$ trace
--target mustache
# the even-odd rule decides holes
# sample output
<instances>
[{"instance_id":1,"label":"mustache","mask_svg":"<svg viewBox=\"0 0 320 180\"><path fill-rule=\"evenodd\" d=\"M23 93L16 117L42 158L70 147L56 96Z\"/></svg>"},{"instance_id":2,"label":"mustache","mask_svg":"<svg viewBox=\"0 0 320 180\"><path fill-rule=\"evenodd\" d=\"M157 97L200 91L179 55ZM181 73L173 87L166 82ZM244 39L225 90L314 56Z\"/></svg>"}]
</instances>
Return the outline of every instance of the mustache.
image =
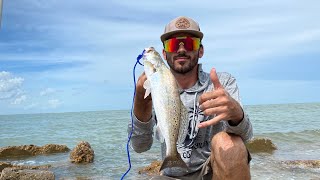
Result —
<instances>
[{"instance_id":1,"label":"mustache","mask_svg":"<svg viewBox=\"0 0 320 180\"><path fill-rule=\"evenodd\" d=\"M183 58L189 58L191 57L184 54L182 54L180 55L174 56L174 59Z\"/></svg>"}]
</instances>

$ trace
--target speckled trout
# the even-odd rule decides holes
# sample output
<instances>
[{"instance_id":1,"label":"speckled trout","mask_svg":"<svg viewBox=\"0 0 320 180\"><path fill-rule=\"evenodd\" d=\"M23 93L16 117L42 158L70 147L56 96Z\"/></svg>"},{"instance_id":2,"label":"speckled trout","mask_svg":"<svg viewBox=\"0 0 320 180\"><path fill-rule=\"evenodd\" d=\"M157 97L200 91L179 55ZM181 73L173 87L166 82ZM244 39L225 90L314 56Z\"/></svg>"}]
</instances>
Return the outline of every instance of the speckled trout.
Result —
<instances>
[{"instance_id":1,"label":"speckled trout","mask_svg":"<svg viewBox=\"0 0 320 180\"><path fill-rule=\"evenodd\" d=\"M176 167L188 169L177 150L177 146L185 140L187 133L188 124L187 113L186 109L181 101L177 83L173 75L169 69L165 64L160 55L153 47L149 47L151 48L146 48L143 57L144 69L147 79L144 84L144 88L146 89L145 98L151 93L153 106L157 119L157 131L160 132L160 141L163 142L164 140L166 147L166 156L161 166L160 171L166 168L171 167Z\"/></svg>"}]
</instances>

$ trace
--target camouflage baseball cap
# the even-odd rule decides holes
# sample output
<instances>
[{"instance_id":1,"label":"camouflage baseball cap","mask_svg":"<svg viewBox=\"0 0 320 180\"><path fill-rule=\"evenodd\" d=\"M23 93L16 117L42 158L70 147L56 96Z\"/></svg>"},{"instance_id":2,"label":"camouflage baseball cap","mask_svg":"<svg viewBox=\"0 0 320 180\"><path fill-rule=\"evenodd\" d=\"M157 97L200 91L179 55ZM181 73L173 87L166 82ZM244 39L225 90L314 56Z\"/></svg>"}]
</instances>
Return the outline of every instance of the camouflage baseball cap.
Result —
<instances>
[{"instance_id":1,"label":"camouflage baseball cap","mask_svg":"<svg viewBox=\"0 0 320 180\"><path fill-rule=\"evenodd\" d=\"M202 41L203 35L203 34L200 30L199 24L191 18L183 16L181 16L174 19L168 24L165 27L164 33L162 34L160 38L163 43L169 36L170 36L176 33L184 32L189 33L201 39Z\"/></svg>"}]
</instances>

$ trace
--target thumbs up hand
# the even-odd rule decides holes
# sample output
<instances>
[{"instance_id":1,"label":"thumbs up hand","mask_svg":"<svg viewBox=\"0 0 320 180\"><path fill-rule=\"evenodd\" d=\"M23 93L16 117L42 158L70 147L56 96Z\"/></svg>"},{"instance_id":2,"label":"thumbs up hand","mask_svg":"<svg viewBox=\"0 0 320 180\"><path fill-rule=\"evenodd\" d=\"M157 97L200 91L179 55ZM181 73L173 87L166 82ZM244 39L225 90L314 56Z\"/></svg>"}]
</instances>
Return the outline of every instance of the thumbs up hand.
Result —
<instances>
[{"instance_id":1,"label":"thumbs up hand","mask_svg":"<svg viewBox=\"0 0 320 180\"><path fill-rule=\"evenodd\" d=\"M224 88L221 84L218 78L215 68L212 68L210 75L211 80L214 86L214 90L210 92L203 93L200 97L199 100L200 108L204 113L207 116L212 116L216 115L214 118L207 121L205 121L199 124L199 128L203 128L212 125L216 124L222 120L229 121L230 126L231 125L238 125L241 121L243 118L243 111L239 103L229 95L229 94Z\"/></svg>"}]
</instances>

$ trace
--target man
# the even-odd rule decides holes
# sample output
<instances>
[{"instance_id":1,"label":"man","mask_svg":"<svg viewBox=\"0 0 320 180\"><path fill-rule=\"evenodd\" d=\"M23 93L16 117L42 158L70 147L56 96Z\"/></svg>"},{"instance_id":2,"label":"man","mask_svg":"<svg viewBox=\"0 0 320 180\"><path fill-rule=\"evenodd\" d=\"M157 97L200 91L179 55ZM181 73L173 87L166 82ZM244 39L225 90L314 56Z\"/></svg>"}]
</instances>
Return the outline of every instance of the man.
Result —
<instances>
[{"instance_id":1,"label":"man","mask_svg":"<svg viewBox=\"0 0 320 180\"><path fill-rule=\"evenodd\" d=\"M164 33L160 36L161 40L164 45L163 56L171 70L178 83L181 100L188 110L189 114L189 125L188 134L183 148L178 147L178 151L190 170L186 171L168 168L164 170L164 175L170 177L182 179L250 179L250 168L249 166L250 156L244 144L248 140L252 137L252 126L247 115L244 111L240 103L239 90L234 77L227 73L216 73L214 67L209 74L203 71L201 65L197 61L204 55L204 48L201 42L203 35L197 22L190 18L186 17L177 17L167 24ZM132 148L137 152L143 152L149 150L153 142L153 127L156 122L156 118L152 108L152 97L144 98L145 91L143 84L147 76L143 73L138 79L134 104L134 113L133 122L134 130L131 142ZM165 146L162 142L162 152L163 158L165 153Z\"/></svg>"}]
</instances>

